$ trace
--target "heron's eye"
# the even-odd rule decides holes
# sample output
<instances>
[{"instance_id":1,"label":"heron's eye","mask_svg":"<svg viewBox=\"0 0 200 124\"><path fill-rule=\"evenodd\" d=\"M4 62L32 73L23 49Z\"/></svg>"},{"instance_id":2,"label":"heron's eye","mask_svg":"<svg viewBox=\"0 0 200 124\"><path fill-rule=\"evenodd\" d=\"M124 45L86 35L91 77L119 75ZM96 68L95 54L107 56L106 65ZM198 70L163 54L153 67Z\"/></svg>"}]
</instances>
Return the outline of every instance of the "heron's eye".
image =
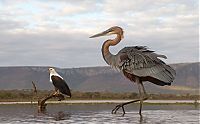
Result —
<instances>
[{"instance_id":1,"label":"heron's eye","mask_svg":"<svg viewBox=\"0 0 200 124\"><path fill-rule=\"evenodd\" d=\"M112 32L113 30L114 29L109 29L109 32Z\"/></svg>"}]
</instances>

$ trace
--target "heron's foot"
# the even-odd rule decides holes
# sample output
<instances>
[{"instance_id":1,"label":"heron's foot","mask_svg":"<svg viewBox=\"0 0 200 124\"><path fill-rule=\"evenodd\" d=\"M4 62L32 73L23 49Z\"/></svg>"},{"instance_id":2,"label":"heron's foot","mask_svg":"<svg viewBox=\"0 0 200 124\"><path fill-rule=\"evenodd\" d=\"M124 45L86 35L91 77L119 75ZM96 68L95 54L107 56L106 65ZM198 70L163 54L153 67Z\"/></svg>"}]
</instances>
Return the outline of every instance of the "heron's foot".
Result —
<instances>
[{"instance_id":1,"label":"heron's foot","mask_svg":"<svg viewBox=\"0 0 200 124\"><path fill-rule=\"evenodd\" d=\"M122 108L123 112L123 117L125 113L126 115L124 107L126 105L140 101L141 101L141 99L137 99L129 102L119 104L113 109L111 113L114 114L116 114L119 109ZM148 99L149 97L147 97L147 96L143 98L142 101L144 101ZM141 111L139 113L141 116Z\"/></svg>"},{"instance_id":2,"label":"heron's foot","mask_svg":"<svg viewBox=\"0 0 200 124\"><path fill-rule=\"evenodd\" d=\"M125 111L124 106L129 104L132 103L140 101L140 99L135 99L137 100L129 101L131 102L122 103L118 105L112 110L112 114L116 114L117 110L118 111L121 107L123 111L123 117L125 113Z\"/></svg>"},{"instance_id":3,"label":"heron's foot","mask_svg":"<svg viewBox=\"0 0 200 124\"><path fill-rule=\"evenodd\" d=\"M144 101L146 100L150 97L146 96L144 98L140 100L140 105L139 114L141 118L142 116L142 107L143 101Z\"/></svg>"},{"instance_id":4,"label":"heron's foot","mask_svg":"<svg viewBox=\"0 0 200 124\"><path fill-rule=\"evenodd\" d=\"M118 105L112 110L112 114L116 114L117 110L118 111L121 107L123 111L123 116L125 113L124 105L125 105L127 104L123 103Z\"/></svg>"}]
</instances>

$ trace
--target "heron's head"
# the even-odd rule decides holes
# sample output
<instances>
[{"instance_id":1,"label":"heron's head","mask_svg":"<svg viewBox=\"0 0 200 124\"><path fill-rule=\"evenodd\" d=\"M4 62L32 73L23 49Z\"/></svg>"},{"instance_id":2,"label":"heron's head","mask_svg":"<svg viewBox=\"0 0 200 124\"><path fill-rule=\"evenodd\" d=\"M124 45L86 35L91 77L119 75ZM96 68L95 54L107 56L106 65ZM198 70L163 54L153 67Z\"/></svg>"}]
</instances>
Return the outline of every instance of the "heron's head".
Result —
<instances>
[{"instance_id":1,"label":"heron's head","mask_svg":"<svg viewBox=\"0 0 200 124\"><path fill-rule=\"evenodd\" d=\"M50 74L52 74L56 73L55 69L54 68L50 68L48 69Z\"/></svg>"},{"instance_id":2,"label":"heron's head","mask_svg":"<svg viewBox=\"0 0 200 124\"><path fill-rule=\"evenodd\" d=\"M94 35L89 38L93 38L103 36L115 34L119 34L121 37L122 39L123 37L123 29L122 28L117 26L114 26L110 28L105 31L102 32Z\"/></svg>"}]
</instances>

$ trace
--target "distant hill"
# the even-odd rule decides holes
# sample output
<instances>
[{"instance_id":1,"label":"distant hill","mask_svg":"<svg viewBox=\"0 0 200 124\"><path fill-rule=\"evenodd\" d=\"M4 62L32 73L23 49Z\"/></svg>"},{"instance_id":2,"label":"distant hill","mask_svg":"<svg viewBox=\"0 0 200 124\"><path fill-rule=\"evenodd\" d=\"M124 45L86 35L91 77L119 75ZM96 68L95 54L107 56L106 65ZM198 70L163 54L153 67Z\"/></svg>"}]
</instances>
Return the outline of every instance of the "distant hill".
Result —
<instances>
[{"instance_id":1,"label":"distant hill","mask_svg":"<svg viewBox=\"0 0 200 124\"><path fill-rule=\"evenodd\" d=\"M57 72L67 81L69 86L72 90L81 91L99 91L120 92L137 92L137 86L132 83L127 79L119 72L109 67L85 67L83 68L56 68ZM53 85L49 81L48 67L40 67L27 66L23 67L0 67L0 89L31 89L32 87L31 81L35 81L38 88L45 90L53 89ZM190 63L172 64L171 66L175 69L177 74L175 80L172 84L172 86L167 86L163 87L157 86L151 83L147 82L144 83L147 91L151 93L192 93L196 92L197 93L196 89L199 89L199 71L200 63Z\"/></svg>"}]
</instances>

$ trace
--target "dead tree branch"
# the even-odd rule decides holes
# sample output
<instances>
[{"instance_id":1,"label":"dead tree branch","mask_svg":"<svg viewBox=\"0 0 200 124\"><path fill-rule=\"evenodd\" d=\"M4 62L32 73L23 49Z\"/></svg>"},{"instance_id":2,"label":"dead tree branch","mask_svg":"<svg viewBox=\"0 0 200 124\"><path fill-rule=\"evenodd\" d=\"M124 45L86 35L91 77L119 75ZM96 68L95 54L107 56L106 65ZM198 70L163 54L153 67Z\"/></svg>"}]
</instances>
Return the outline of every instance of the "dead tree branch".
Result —
<instances>
[{"instance_id":1,"label":"dead tree branch","mask_svg":"<svg viewBox=\"0 0 200 124\"><path fill-rule=\"evenodd\" d=\"M32 80L33 89L33 93L37 94L37 89L35 84Z\"/></svg>"},{"instance_id":2,"label":"dead tree branch","mask_svg":"<svg viewBox=\"0 0 200 124\"><path fill-rule=\"evenodd\" d=\"M51 93L48 95L41 98L40 99L37 93L37 89L35 84L32 80L33 89L33 93L37 96L38 102L38 112L44 112L46 109L47 104L45 102L50 99L53 98L58 98L59 101L64 100L64 96L58 92L54 91L55 92Z\"/></svg>"},{"instance_id":3,"label":"dead tree branch","mask_svg":"<svg viewBox=\"0 0 200 124\"><path fill-rule=\"evenodd\" d=\"M63 95L56 92L52 92L54 93L51 93L48 95L42 98L38 99L38 111L41 112L45 111L46 109L47 104L45 102L50 99L54 97L59 98L59 101L64 100L64 96Z\"/></svg>"}]
</instances>

